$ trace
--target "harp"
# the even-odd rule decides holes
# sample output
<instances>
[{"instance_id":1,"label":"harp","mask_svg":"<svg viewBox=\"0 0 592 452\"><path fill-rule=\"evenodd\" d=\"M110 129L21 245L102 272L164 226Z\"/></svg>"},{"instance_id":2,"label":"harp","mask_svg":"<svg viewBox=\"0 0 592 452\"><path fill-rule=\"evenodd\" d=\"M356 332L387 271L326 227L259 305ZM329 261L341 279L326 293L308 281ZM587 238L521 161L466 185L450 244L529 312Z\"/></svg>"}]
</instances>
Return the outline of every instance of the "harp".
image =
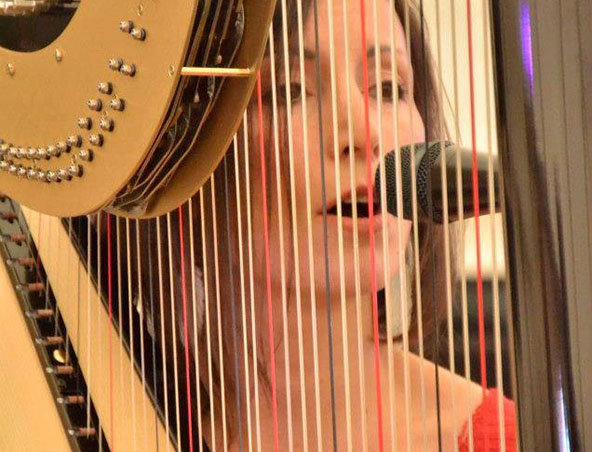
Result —
<instances>
[{"instance_id":1,"label":"harp","mask_svg":"<svg viewBox=\"0 0 592 452\"><path fill-rule=\"evenodd\" d=\"M590 281L589 160L591 47L586 37L592 15L590 2L370 0L134 2L0 0L0 175L4 305L0 349L7 431L0 436L2 450L43 450L155 451L462 450L586 450L589 438L589 318ZM21 434L33 421L39 427L35 435Z\"/></svg>"}]
</instances>

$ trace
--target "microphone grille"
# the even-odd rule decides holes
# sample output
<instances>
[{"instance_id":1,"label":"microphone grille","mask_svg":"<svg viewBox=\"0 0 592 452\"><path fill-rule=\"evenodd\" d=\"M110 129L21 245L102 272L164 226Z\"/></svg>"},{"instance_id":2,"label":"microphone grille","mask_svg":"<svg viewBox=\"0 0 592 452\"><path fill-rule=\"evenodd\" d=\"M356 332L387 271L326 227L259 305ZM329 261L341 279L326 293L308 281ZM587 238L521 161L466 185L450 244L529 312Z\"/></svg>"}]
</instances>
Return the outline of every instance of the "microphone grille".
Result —
<instances>
[{"instance_id":1,"label":"microphone grille","mask_svg":"<svg viewBox=\"0 0 592 452\"><path fill-rule=\"evenodd\" d=\"M397 206L397 196L396 159L397 155L396 151L392 151L385 155L384 160L385 177L386 181L385 189L386 193L386 204L388 213L397 216L398 211ZM412 219L411 177L411 148L408 146L403 146L400 151L402 180L403 210L403 218L408 219ZM375 179L376 195L377 199L381 200L381 184L380 169L377 169Z\"/></svg>"}]
</instances>

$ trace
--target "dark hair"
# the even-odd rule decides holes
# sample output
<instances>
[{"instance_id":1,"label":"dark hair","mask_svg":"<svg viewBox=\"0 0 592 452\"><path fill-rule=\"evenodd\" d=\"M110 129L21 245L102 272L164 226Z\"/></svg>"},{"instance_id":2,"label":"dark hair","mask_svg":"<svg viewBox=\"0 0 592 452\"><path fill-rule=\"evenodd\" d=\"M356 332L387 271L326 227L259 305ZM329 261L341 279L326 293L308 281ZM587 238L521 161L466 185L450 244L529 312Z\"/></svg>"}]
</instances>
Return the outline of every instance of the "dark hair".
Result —
<instances>
[{"instance_id":1,"label":"dark hair","mask_svg":"<svg viewBox=\"0 0 592 452\"><path fill-rule=\"evenodd\" d=\"M212 359L213 387L209 387L208 362L200 358L199 376L191 369L192 378L199 379L203 395L207 395L215 410L213 422L220 422L222 395L218 381L223 373L227 382L234 382L233 342L228 334L243 334L242 329L232 321L240 316L238 305L240 281L236 266L238 246L235 235L226 231L237 231L240 226L246 237L245 225L239 223L235 209L231 209L227 218L227 204L236 206L235 163L238 167L241 186L245 184L245 172L249 165L238 152L239 161L235 162L234 147L231 147L224 160L214 173L208 186L213 189L203 190L204 207L200 205L200 196L194 196L190 201L193 210L195 266L207 270L210 323L212 331L208 354ZM412 350L417 350L420 338L417 333L419 320L423 325L423 335L426 357L435 357L438 353L433 347L436 331L445 311L446 292L445 255L443 251L444 229L431 223L421 222L418 229L422 312L418 313L414 302L410 332ZM426 140L430 141L443 138L444 133L439 120L440 102L440 89L434 70L434 63L429 50L418 9L411 4L407 13L403 0L395 0L395 8L405 30L409 33L411 62L416 81L413 94L426 129ZM175 240L171 256L176 274L173 279L176 310L182 309L181 284L181 260L179 243ZM211 259L216 251L222 264L222 277L225 284L220 284L220 313L216 309L214 270L203 262L202 251ZM244 394L237 394L233 384L227 384L224 395L227 408L227 427L230 434L237 414L232 408ZM265 368L265 341L257 340L260 378L264 386L270 387ZM296 40L296 4L290 1L287 13L291 41ZM202 357L207 346L205 328L202 328L196 343L189 337L190 346L199 348ZM173 338L170 331L166 330L167 348L179 347L182 340L181 328L177 328L177 337ZM266 152L267 181L271 181L275 165L272 152ZM279 1L273 21L275 30L282 30L282 6ZM179 237L179 224L176 218L169 230L161 220L161 227L174 237ZM165 267L163 275L164 300L169 299L168 271ZM159 312L152 312L151 316L155 331L160 335ZM148 269L143 273L146 286L158 291L156 278L147 282ZM280 73L283 69L282 52L277 52L275 72ZM455 281L455 249L451 249L451 280ZM311 13L311 0L302 0L304 17ZM156 242L148 237L145 254L149 248L157 256ZM281 33L275 33L275 49L281 49L283 45ZM187 257L184 270L189 282L192 269ZM416 299L415 281L418 276L414 274L411 286L412 300ZM202 242L200 231L202 221L209 236ZM161 251L165 259L169 258L167 244L163 242ZM240 202L244 207L247 201L244 190L240 190ZM185 225L189 224L188 208L184 207L183 214ZM187 239L184 244L186 257L191 253L190 244ZM170 319L171 304L166 302L165 317ZM216 243L211 235L215 222L218 234ZM287 165L282 166L284 180L288 180ZM267 136L265 149L271 149L271 137ZM250 289L248 277L243 287L248 295ZM209 212L204 218L199 214L202 207ZM207 411L209 404L202 398L202 408ZM380 318L385 319L383 304L380 309ZM266 195L270 206L272 189ZM256 136L253 130L248 130L250 138ZM232 299L233 289L235 303L224 302ZM147 267L148 260L145 255L142 260ZM248 110L255 111L256 102ZM222 349L222 360L217 354ZM216 196L216 202L212 203L212 196ZM222 337L222 343L218 338L218 332ZM248 332L250 342L254 339ZM187 296L191 300L191 292Z\"/></svg>"}]
</instances>

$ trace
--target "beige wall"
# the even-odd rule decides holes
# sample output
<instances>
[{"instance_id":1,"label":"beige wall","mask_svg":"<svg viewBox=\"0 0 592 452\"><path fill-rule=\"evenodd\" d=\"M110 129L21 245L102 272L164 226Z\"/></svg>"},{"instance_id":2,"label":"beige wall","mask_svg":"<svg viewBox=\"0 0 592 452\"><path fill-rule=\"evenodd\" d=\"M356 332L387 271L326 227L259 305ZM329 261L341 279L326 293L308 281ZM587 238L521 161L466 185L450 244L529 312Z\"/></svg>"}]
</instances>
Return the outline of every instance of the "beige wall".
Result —
<instances>
[{"instance_id":1,"label":"beige wall","mask_svg":"<svg viewBox=\"0 0 592 452\"><path fill-rule=\"evenodd\" d=\"M432 51L438 65L448 101L445 106L445 116L453 140L468 148L472 146L468 41L467 10L466 0L424 0L424 11L428 26ZM477 152L487 152L491 147L492 153L497 154L497 143L495 109L490 43L491 36L483 0L471 0L475 107L475 133ZM504 275L504 265L502 223L500 216L496 215L494 236L491 235L490 216L481 217L480 224L482 263L483 270L486 275L491 276L494 268L493 257L495 246L496 266L499 272ZM476 254L475 221L466 221L465 260L468 276L474 276L476 269ZM456 25L456 44L454 43L452 22L453 14ZM456 54L456 67L454 63L454 54ZM438 31L438 18L440 26Z\"/></svg>"}]
</instances>

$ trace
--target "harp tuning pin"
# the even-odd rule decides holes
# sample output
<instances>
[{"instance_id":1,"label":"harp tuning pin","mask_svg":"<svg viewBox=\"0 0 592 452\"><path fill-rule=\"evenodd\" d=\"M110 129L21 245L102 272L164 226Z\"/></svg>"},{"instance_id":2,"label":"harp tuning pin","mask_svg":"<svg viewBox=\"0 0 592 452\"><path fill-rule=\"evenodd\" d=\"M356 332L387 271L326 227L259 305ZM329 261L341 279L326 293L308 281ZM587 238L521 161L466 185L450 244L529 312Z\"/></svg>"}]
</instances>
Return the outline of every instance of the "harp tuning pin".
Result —
<instances>
[{"instance_id":1,"label":"harp tuning pin","mask_svg":"<svg viewBox=\"0 0 592 452\"><path fill-rule=\"evenodd\" d=\"M35 160L39 158L38 155L38 149L33 147L32 147L28 149L27 153L27 157L32 160Z\"/></svg>"},{"instance_id":2,"label":"harp tuning pin","mask_svg":"<svg viewBox=\"0 0 592 452\"><path fill-rule=\"evenodd\" d=\"M27 168L20 166L17 171L17 176L21 178L24 178L27 174Z\"/></svg>"},{"instance_id":3,"label":"harp tuning pin","mask_svg":"<svg viewBox=\"0 0 592 452\"><path fill-rule=\"evenodd\" d=\"M59 181L58 176L56 171L50 170L46 172L46 180L49 182L57 182Z\"/></svg>"},{"instance_id":4,"label":"harp tuning pin","mask_svg":"<svg viewBox=\"0 0 592 452\"><path fill-rule=\"evenodd\" d=\"M89 99L88 104L89 109L93 111L101 111L102 109L102 101L99 99Z\"/></svg>"},{"instance_id":5,"label":"harp tuning pin","mask_svg":"<svg viewBox=\"0 0 592 452\"><path fill-rule=\"evenodd\" d=\"M94 134L89 137L89 141L92 145L97 146L102 146L103 144L103 135L99 134Z\"/></svg>"},{"instance_id":6,"label":"harp tuning pin","mask_svg":"<svg viewBox=\"0 0 592 452\"><path fill-rule=\"evenodd\" d=\"M59 141L57 145L58 150L61 152L70 152L70 146L67 141Z\"/></svg>"},{"instance_id":7,"label":"harp tuning pin","mask_svg":"<svg viewBox=\"0 0 592 452\"><path fill-rule=\"evenodd\" d=\"M37 310L30 310L25 312L26 317L33 320L41 319L45 319L52 318L54 315L54 311L51 309L39 309Z\"/></svg>"},{"instance_id":8,"label":"harp tuning pin","mask_svg":"<svg viewBox=\"0 0 592 452\"><path fill-rule=\"evenodd\" d=\"M132 28L130 32L130 33L134 40L144 41L146 37L146 32L144 28Z\"/></svg>"},{"instance_id":9,"label":"harp tuning pin","mask_svg":"<svg viewBox=\"0 0 592 452\"><path fill-rule=\"evenodd\" d=\"M30 257L26 257L28 258L9 258L6 260L6 264L13 267L19 265L32 268L36 265L35 259Z\"/></svg>"},{"instance_id":10,"label":"harp tuning pin","mask_svg":"<svg viewBox=\"0 0 592 452\"><path fill-rule=\"evenodd\" d=\"M85 403L85 399L83 395L64 395L56 397L56 402L61 405L68 405L81 404Z\"/></svg>"},{"instance_id":11,"label":"harp tuning pin","mask_svg":"<svg viewBox=\"0 0 592 452\"><path fill-rule=\"evenodd\" d=\"M111 132L114 128L114 122L112 118L104 117L100 119L99 127L103 130Z\"/></svg>"},{"instance_id":12,"label":"harp tuning pin","mask_svg":"<svg viewBox=\"0 0 592 452\"><path fill-rule=\"evenodd\" d=\"M33 168L29 168L27 171L27 179L32 180L33 180L36 178L37 170Z\"/></svg>"},{"instance_id":13,"label":"harp tuning pin","mask_svg":"<svg viewBox=\"0 0 592 452\"><path fill-rule=\"evenodd\" d=\"M119 98L115 98L111 100L109 104L111 109L117 111L123 111L125 107L125 104L123 100Z\"/></svg>"},{"instance_id":14,"label":"harp tuning pin","mask_svg":"<svg viewBox=\"0 0 592 452\"><path fill-rule=\"evenodd\" d=\"M43 148L39 148L40 158L59 157L61 153L61 151L58 147L53 145L49 145L45 151L44 149L45 157L42 157L41 154Z\"/></svg>"},{"instance_id":15,"label":"harp tuning pin","mask_svg":"<svg viewBox=\"0 0 592 452\"><path fill-rule=\"evenodd\" d=\"M79 135L72 135L67 138L67 144L71 147L80 147L82 143L82 137Z\"/></svg>"},{"instance_id":16,"label":"harp tuning pin","mask_svg":"<svg viewBox=\"0 0 592 452\"><path fill-rule=\"evenodd\" d=\"M8 144L4 143L0 145L0 156L5 155L8 151L10 148L10 146Z\"/></svg>"},{"instance_id":17,"label":"harp tuning pin","mask_svg":"<svg viewBox=\"0 0 592 452\"><path fill-rule=\"evenodd\" d=\"M42 147L39 147L37 151L37 158L39 159L43 159L47 160L52 156L49 152L49 147L47 149ZM55 148L55 146L49 146L51 147ZM58 154L59 156L59 151Z\"/></svg>"},{"instance_id":18,"label":"harp tuning pin","mask_svg":"<svg viewBox=\"0 0 592 452\"><path fill-rule=\"evenodd\" d=\"M68 429L68 434L73 437L86 437L93 436L96 434L96 430L94 428L90 427L77 427L79 428L74 428Z\"/></svg>"},{"instance_id":19,"label":"harp tuning pin","mask_svg":"<svg viewBox=\"0 0 592 452\"><path fill-rule=\"evenodd\" d=\"M124 32L125 33L130 33L133 29L133 21L129 20L123 20L125 21L121 21L119 25L120 31Z\"/></svg>"},{"instance_id":20,"label":"harp tuning pin","mask_svg":"<svg viewBox=\"0 0 592 452\"><path fill-rule=\"evenodd\" d=\"M108 65L111 70L118 71L121 67L123 63L123 60L120 58L111 58L108 63Z\"/></svg>"},{"instance_id":21,"label":"harp tuning pin","mask_svg":"<svg viewBox=\"0 0 592 452\"><path fill-rule=\"evenodd\" d=\"M24 158L27 154L27 149L23 147L19 147L17 150L16 154L16 158L20 159Z\"/></svg>"},{"instance_id":22,"label":"harp tuning pin","mask_svg":"<svg viewBox=\"0 0 592 452\"><path fill-rule=\"evenodd\" d=\"M75 372L73 366L69 365L57 365L55 366L47 366L45 371L49 374L58 375L71 375Z\"/></svg>"},{"instance_id":23,"label":"harp tuning pin","mask_svg":"<svg viewBox=\"0 0 592 452\"><path fill-rule=\"evenodd\" d=\"M71 177L68 171L67 170L62 168L57 171L57 175L60 180L63 181L67 181L71 179Z\"/></svg>"},{"instance_id":24,"label":"harp tuning pin","mask_svg":"<svg viewBox=\"0 0 592 452\"><path fill-rule=\"evenodd\" d=\"M92 127L92 122L90 118L86 117L82 117L77 120L77 124L80 128L88 130Z\"/></svg>"},{"instance_id":25,"label":"harp tuning pin","mask_svg":"<svg viewBox=\"0 0 592 452\"><path fill-rule=\"evenodd\" d=\"M9 148L8 153L10 157L16 158L18 153L18 149L14 146Z\"/></svg>"},{"instance_id":26,"label":"harp tuning pin","mask_svg":"<svg viewBox=\"0 0 592 452\"><path fill-rule=\"evenodd\" d=\"M93 153L92 150L87 149L83 149L79 151L78 156L81 160L86 161L92 161L93 157Z\"/></svg>"},{"instance_id":27,"label":"harp tuning pin","mask_svg":"<svg viewBox=\"0 0 592 452\"><path fill-rule=\"evenodd\" d=\"M0 215L0 219L11 222L18 218L17 214L14 212L6 212L1 214Z\"/></svg>"},{"instance_id":28,"label":"harp tuning pin","mask_svg":"<svg viewBox=\"0 0 592 452\"><path fill-rule=\"evenodd\" d=\"M71 177L78 177L82 176L82 166L78 164L73 164L68 167L68 172Z\"/></svg>"},{"instance_id":29,"label":"harp tuning pin","mask_svg":"<svg viewBox=\"0 0 592 452\"><path fill-rule=\"evenodd\" d=\"M6 160L1 160L0 163L0 170L4 170L4 171L8 170L9 164Z\"/></svg>"},{"instance_id":30,"label":"harp tuning pin","mask_svg":"<svg viewBox=\"0 0 592 452\"><path fill-rule=\"evenodd\" d=\"M46 336L44 337L36 337L35 341L38 345L45 346L61 345L64 341L62 337L60 336Z\"/></svg>"},{"instance_id":31,"label":"harp tuning pin","mask_svg":"<svg viewBox=\"0 0 592 452\"><path fill-rule=\"evenodd\" d=\"M41 170L37 170L37 176L36 176L38 181L43 182L47 182L47 180L46 176L45 171Z\"/></svg>"},{"instance_id":32,"label":"harp tuning pin","mask_svg":"<svg viewBox=\"0 0 592 452\"><path fill-rule=\"evenodd\" d=\"M14 164L10 164L8 168L8 172L13 175L16 175L18 168L18 166Z\"/></svg>"},{"instance_id":33,"label":"harp tuning pin","mask_svg":"<svg viewBox=\"0 0 592 452\"><path fill-rule=\"evenodd\" d=\"M133 77L134 76L136 72L136 68L134 64L123 64L119 69L122 74Z\"/></svg>"},{"instance_id":34,"label":"harp tuning pin","mask_svg":"<svg viewBox=\"0 0 592 452\"><path fill-rule=\"evenodd\" d=\"M112 90L112 84L109 82L99 82L98 85L98 91L103 94L111 94Z\"/></svg>"}]
</instances>

